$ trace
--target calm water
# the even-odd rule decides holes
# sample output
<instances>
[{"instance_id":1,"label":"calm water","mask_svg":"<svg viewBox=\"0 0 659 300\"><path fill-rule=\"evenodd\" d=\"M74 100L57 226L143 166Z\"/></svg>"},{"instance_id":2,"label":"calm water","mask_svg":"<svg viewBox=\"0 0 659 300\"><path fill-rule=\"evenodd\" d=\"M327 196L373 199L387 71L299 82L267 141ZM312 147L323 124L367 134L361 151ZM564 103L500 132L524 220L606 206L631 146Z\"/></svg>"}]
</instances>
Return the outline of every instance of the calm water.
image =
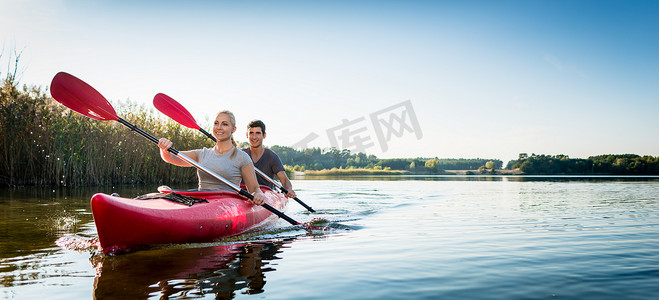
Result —
<instances>
[{"instance_id":1,"label":"calm water","mask_svg":"<svg viewBox=\"0 0 659 300\"><path fill-rule=\"evenodd\" d=\"M282 221L267 230L210 244L175 245L124 255L103 257L94 248L96 234L88 200L94 192L119 193L125 196L135 196L155 190L150 188L96 188L89 190L0 190L0 298L11 299L310 299L619 299L654 299L659 293L659 177L616 178L612 177L434 177L395 177L374 179L365 177L351 180L293 180L298 196L319 212L311 215L292 200L286 213L299 221L325 226L325 230L305 231Z\"/></svg>"}]
</instances>

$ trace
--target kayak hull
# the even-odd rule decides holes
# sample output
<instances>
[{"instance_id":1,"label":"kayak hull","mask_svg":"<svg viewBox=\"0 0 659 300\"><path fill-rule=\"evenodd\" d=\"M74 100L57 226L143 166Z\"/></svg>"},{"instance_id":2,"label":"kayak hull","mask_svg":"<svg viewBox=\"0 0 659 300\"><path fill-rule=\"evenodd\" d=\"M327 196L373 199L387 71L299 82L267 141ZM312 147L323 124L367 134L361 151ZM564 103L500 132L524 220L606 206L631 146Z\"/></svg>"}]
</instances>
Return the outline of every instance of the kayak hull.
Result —
<instances>
[{"instance_id":1,"label":"kayak hull","mask_svg":"<svg viewBox=\"0 0 659 300\"><path fill-rule=\"evenodd\" d=\"M163 199L138 200L99 193L94 195L91 200L91 208L98 233L101 250L106 254L114 254L133 251L157 244L212 242L225 237L237 235L267 224L276 220L277 216L260 206L254 205L247 199L234 192L224 191L171 191L182 195L206 199L208 202L196 203L190 206ZM264 186L260 186L266 198L265 202L277 210L284 210L288 200L281 194L277 193Z\"/></svg>"}]
</instances>

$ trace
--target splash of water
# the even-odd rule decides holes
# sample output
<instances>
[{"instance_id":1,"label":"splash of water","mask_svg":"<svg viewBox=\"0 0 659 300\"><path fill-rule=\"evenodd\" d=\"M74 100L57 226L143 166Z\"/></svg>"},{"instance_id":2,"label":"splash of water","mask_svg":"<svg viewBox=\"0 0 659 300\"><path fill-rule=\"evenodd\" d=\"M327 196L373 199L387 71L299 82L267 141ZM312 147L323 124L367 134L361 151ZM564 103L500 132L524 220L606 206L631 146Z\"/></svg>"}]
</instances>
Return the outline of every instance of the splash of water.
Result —
<instances>
[{"instance_id":1,"label":"splash of water","mask_svg":"<svg viewBox=\"0 0 659 300\"><path fill-rule=\"evenodd\" d=\"M85 252L92 252L101 250L100 243L98 238L85 238L78 236L64 236L66 237L61 237L56 240L55 244L64 249L76 251L80 253Z\"/></svg>"}]
</instances>

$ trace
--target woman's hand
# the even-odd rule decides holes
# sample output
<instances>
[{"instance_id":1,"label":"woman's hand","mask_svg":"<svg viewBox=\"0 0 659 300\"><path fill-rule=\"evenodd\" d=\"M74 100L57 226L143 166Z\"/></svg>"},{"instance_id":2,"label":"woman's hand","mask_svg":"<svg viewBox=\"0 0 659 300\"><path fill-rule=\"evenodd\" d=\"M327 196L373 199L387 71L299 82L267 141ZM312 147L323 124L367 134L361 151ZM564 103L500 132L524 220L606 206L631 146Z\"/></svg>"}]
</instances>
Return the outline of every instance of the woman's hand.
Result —
<instances>
[{"instance_id":1,"label":"woman's hand","mask_svg":"<svg viewBox=\"0 0 659 300\"><path fill-rule=\"evenodd\" d=\"M260 190L256 192L252 195L254 196L252 200L251 200L253 204L257 205L261 205L265 203L265 197L263 193Z\"/></svg>"},{"instance_id":2,"label":"woman's hand","mask_svg":"<svg viewBox=\"0 0 659 300\"><path fill-rule=\"evenodd\" d=\"M194 165L183 159L179 158L179 154L186 156L196 162L198 162L195 150L185 151L178 151L178 155L168 151L173 146L173 142L166 138L160 138L157 145L160 149L160 155L162 159L166 162L179 166L186 167L191 167Z\"/></svg>"},{"instance_id":3,"label":"woman's hand","mask_svg":"<svg viewBox=\"0 0 659 300\"><path fill-rule=\"evenodd\" d=\"M173 142L172 142L166 138L160 138L158 142L158 147L164 151L166 151L173 146Z\"/></svg>"}]
</instances>

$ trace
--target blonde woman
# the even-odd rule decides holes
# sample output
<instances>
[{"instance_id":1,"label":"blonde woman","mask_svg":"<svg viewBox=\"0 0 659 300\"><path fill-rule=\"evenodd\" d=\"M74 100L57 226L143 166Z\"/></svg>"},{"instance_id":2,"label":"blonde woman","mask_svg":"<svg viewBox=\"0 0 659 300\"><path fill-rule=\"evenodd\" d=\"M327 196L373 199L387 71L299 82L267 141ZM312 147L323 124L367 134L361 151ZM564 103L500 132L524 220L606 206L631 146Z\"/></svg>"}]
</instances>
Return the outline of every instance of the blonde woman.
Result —
<instances>
[{"instance_id":1,"label":"blonde woman","mask_svg":"<svg viewBox=\"0 0 659 300\"><path fill-rule=\"evenodd\" d=\"M257 205L263 205L265 197L259 187L255 173L253 164L249 155L244 152L237 149L237 145L232 135L236 130L236 125L235 116L230 111L224 110L218 113L215 119L212 132L217 141L213 148L205 148L180 152L201 165L219 175L238 186L242 180L245 184L249 193L254 196L253 203ZM174 144L166 138L161 138L158 143L161 157L164 161L178 166L187 167L193 166L168 151L167 150ZM233 191L230 187L202 171L197 171L199 181L198 190L224 190Z\"/></svg>"}]
</instances>

